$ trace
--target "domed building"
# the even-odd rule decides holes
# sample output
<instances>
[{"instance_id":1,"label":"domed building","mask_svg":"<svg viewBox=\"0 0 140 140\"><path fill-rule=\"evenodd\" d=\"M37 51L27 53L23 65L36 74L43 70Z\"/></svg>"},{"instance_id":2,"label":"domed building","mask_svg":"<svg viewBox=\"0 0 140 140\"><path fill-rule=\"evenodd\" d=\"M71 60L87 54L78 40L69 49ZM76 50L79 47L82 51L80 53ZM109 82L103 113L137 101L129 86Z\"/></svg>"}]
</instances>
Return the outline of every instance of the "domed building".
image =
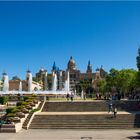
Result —
<instances>
[{"instance_id":1,"label":"domed building","mask_svg":"<svg viewBox=\"0 0 140 140\"><path fill-rule=\"evenodd\" d=\"M76 68L76 64L72 56L71 55L69 62L68 60L67 71L69 71L70 79L70 87L71 89L75 89L75 85L79 83L80 79L80 70L77 70Z\"/></svg>"},{"instance_id":2,"label":"domed building","mask_svg":"<svg viewBox=\"0 0 140 140\"><path fill-rule=\"evenodd\" d=\"M74 70L76 70L76 65L74 60L72 56L71 55L69 62L68 63L68 67L67 68L69 71Z\"/></svg>"},{"instance_id":3,"label":"domed building","mask_svg":"<svg viewBox=\"0 0 140 140\"><path fill-rule=\"evenodd\" d=\"M107 73L103 68L103 66L102 66L99 68L97 68L95 73L91 70L93 69L91 63L89 59L87 66L87 69L85 73L81 72L80 71L76 66L76 63L73 57L71 56L69 60L67 65L67 69L66 70L62 70L57 66L55 62L53 64L51 72L52 72L47 74L48 82L48 86L46 82L46 84L43 83L46 81L47 83L47 80L45 80L45 75L46 76L45 74L47 71L43 69L39 69L41 70L37 73L36 72L36 77L34 77L36 80L38 82L42 84L43 84L43 89L51 89L51 85L50 87L52 80L52 74L53 73L56 73L57 74L57 78L58 84L57 82L58 87L57 88L58 90L62 90L64 87L65 81L67 78L67 71L69 71L70 83L70 88L71 90L75 90L77 85L81 82L79 81L85 81L83 80L91 81L93 87L96 87L96 82L102 78L104 78L105 77ZM49 87L49 88L46 88L46 85Z\"/></svg>"}]
</instances>

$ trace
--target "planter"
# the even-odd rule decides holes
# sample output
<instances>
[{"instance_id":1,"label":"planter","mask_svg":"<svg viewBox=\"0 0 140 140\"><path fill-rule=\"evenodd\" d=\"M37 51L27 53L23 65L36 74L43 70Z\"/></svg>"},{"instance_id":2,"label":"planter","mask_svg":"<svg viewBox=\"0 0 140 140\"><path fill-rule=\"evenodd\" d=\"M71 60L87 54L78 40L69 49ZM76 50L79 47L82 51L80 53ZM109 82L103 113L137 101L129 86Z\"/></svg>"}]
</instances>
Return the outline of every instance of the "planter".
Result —
<instances>
[{"instance_id":1,"label":"planter","mask_svg":"<svg viewBox=\"0 0 140 140\"><path fill-rule=\"evenodd\" d=\"M35 107L35 104L34 103L30 103L31 108L32 107Z\"/></svg>"},{"instance_id":2,"label":"planter","mask_svg":"<svg viewBox=\"0 0 140 140\"><path fill-rule=\"evenodd\" d=\"M20 118L25 118L25 114L21 112L19 112L15 114Z\"/></svg>"},{"instance_id":3,"label":"planter","mask_svg":"<svg viewBox=\"0 0 140 140\"><path fill-rule=\"evenodd\" d=\"M33 108L29 105L27 105L24 107L30 110Z\"/></svg>"},{"instance_id":4,"label":"planter","mask_svg":"<svg viewBox=\"0 0 140 140\"><path fill-rule=\"evenodd\" d=\"M21 121L19 117L11 117L7 118L7 121L11 122L12 124L12 122L16 123L20 123Z\"/></svg>"},{"instance_id":5,"label":"planter","mask_svg":"<svg viewBox=\"0 0 140 140\"><path fill-rule=\"evenodd\" d=\"M22 108L21 111L22 112L26 114L30 113L29 112L29 110L25 108Z\"/></svg>"},{"instance_id":6,"label":"planter","mask_svg":"<svg viewBox=\"0 0 140 140\"><path fill-rule=\"evenodd\" d=\"M39 101L34 99L33 101L35 104L39 103L37 102Z\"/></svg>"}]
</instances>

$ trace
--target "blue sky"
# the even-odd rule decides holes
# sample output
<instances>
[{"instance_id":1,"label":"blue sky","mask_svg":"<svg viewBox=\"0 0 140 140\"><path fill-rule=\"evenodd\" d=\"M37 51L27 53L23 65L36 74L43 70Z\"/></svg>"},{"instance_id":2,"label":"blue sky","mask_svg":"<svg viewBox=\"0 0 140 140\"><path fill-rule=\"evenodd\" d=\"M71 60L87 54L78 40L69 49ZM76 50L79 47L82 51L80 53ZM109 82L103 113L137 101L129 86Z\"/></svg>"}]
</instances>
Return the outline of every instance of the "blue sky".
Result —
<instances>
[{"instance_id":1,"label":"blue sky","mask_svg":"<svg viewBox=\"0 0 140 140\"><path fill-rule=\"evenodd\" d=\"M10 78L15 75L17 75L24 79L26 70L29 68L34 74L42 67L46 68L50 73L53 61L56 61L57 66L61 69L66 69L69 58L73 56L76 62L77 68L83 72L86 71L88 60L90 59L94 70L101 65L103 65L105 70L109 71L112 68L120 69L125 68L132 68L136 69L136 60L137 50L140 44L140 2L83 2L59 2L0 2L0 66L0 75L5 71L9 74Z\"/></svg>"}]
</instances>

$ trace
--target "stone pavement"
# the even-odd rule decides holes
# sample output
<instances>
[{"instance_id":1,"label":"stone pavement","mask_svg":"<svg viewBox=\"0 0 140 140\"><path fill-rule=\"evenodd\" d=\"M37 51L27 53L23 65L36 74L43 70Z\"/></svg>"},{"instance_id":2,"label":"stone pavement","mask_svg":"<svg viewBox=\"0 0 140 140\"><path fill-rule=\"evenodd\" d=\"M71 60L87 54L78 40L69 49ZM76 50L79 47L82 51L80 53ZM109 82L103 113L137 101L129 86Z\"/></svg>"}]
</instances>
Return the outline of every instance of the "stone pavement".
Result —
<instances>
[{"instance_id":1,"label":"stone pavement","mask_svg":"<svg viewBox=\"0 0 140 140\"><path fill-rule=\"evenodd\" d=\"M47 129L31 129L29 130L23 130L18 133L0 133L0 140L136 140L140 139L140 131L139 129L131 130L95 130L91 129L87 130L75 130L71 129L65 130L55 129L51 130Z\"/></svg>"}]
</instances>

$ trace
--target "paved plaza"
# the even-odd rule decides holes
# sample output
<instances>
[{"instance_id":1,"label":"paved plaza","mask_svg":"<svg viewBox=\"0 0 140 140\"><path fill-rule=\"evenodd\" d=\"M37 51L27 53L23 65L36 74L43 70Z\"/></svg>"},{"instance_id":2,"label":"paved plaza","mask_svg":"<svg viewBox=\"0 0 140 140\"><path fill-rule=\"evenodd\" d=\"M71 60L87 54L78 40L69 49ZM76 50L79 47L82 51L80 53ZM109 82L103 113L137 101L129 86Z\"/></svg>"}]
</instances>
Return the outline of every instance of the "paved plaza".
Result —
<instances>
[{"instance_id":1,"label":"paved plaza","mask_svg":"<svg viewBox=\"0 0 140 140\"><path fill-rule=\"evenodd\" d=\"M73 130L75 129L68 130L56 129L58 130L52 129L54 130L44 129L31 129L29 130L23 130L18 133L0 133L0 140L126 140L124 139L136 140L140 139L140 131L139 129L135 130L95 130L91 129L87 130Z\"/></svg>"}]
</instances>

